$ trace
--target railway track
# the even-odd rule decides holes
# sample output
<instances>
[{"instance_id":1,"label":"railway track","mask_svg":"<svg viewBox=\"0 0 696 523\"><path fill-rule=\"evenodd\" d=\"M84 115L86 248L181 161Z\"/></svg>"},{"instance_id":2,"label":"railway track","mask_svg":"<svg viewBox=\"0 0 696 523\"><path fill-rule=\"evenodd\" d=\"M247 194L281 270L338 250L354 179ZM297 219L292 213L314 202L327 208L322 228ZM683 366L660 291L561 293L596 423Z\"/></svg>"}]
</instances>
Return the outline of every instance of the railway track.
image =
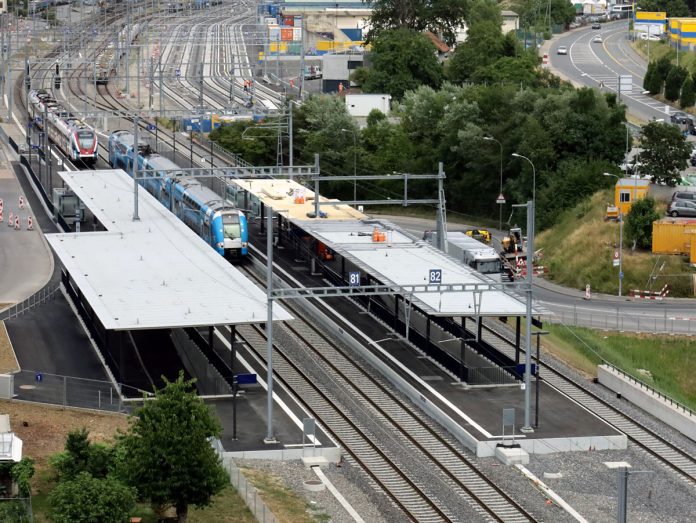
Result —
<instances>
[{"instance_id":1,"label":"railway track","mask_svg":"<svg viewBox=\"0 0 696 523\"><path fill-rule=\"evenodd\" d=\"M657 433L633 420L612 405L595 394L582 384L574 381L564 375L558 370L542 361L537 361L543 372L543 380L607 422L626 435L630 440L659 461L691 482L696 483L696 457L684 450L671 443ZM484 324L483 338L503 353L514 358L514 349L506 339L509 334L502 328L487 320Z\"/></svg>"},{"instance_id":2,"label":"railway track","mask_svg":"<svg viewBox=\"0 0 696 523\"><path fill-rule=\"evenodd\" d=\"M331 432L351 456L386 494L415 521L467 521L471 518L510 522L535 521L533 516L483 475L457 442L440 433L422 413L393 393L381 378L372 376L349 354L302 319L303 314L295 309L293 326L287 325L278 326L288 339L296 340L291 349L274 349L274 368L285 384L300 400ZM237 331L260 360L264 360L266 341L265 333L254 326L238 326ZM332 385L330 390L322 391L318 384L329 380ZM251 278L258 279L254 273L245 268ZM294 306L284 303L284 307L292 310ZM286 354L292 352L292 359Z\"/></svg>"}]
</instances>

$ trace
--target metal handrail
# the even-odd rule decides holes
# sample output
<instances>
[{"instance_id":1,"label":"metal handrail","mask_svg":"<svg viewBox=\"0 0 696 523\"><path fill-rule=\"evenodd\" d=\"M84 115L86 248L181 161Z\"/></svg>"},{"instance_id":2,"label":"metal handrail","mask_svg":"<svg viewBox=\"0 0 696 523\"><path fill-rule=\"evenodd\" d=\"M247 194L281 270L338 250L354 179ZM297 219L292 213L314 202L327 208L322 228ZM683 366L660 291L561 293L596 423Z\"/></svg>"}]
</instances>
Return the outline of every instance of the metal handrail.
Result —
<instances>
[{"instance_id":1,"label":"metal handrail","mask_svg":"<svg viewBox=\"0 0 696 523\"><path fill-rule=\"evenodd\" d=\"M47 286L38 291L19 303L17 303L0 312L0 320L9 320L36 308L50 299L60 290L60 282L51 288Z\"/></svg>"},{"instance_id":2,"label":"metal handrail","mask_svg":"<svg viewBox=\"0 0 696 523\"><path fill-rule=\"evenodd\" d=\"M696 412L690 408L657 390L634 376L620 369L607 361L603 360L601 363L612 369L619 374L636 383L636 384L667 402L674 407L682 410L690 416L696 416Z\"/></svg>"}]
</instances>

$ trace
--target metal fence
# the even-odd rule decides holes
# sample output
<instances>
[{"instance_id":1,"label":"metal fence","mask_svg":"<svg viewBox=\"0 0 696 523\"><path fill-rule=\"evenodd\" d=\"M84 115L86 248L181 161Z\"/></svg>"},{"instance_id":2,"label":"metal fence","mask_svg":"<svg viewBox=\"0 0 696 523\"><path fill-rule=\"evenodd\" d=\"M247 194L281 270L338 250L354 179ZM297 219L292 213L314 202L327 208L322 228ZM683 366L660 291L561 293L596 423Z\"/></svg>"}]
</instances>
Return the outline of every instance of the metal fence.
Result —
<instances>
[{"instance_id":1,"label":"metal fence","mask_svg":"<svg viewBox=\"0 0 696 523\"><path fill-rule=\"evenodd\" d=\"M696 418L696 412L690 408L668 396L634 376L611 364L602 360L602 364L608 367L628 380L638 387L658 397L663 402L668 404L674 408L681 411L686 415L693 418Z\"/></svg>"},{"instance_id":2,"label":"metal fence","mask_svg":"<svg viewBox=\"0 0 696 523\"><path fill-rule=\"evenodd\" d=\"M30 523L34 522L31 498L8 498L2 497L0 500L0 522L5 523Z\"/></svg>"},{"instance_id":3,"label":"metal fence","mask_svg":"<svg viewBox=\"0 0 696 523\"><path fill-rule=\"evenodd\" d=\"M613 311L609 310L592 309L580 306L575 305L562 309L556 308L553 315L547 316L546 321L550 323L563 324L575 327L583 327L597 329L643 333L686 335L696 335L696 311L691 315L685 317L683 309L670 311L666 306L662 311L657 312L653 311L643 314L633 314L624 312L617 308Z\"/></svg>"},{"instance_id":4,"label":"metal fence","mask_svg":"<svg viewBox=\"0 0 696 523\"><path fill-rule=\"evenodd\" d=\"M56 297L60 290L60 284L56 284L55 286L47 286L40 290L21 302L14 305L5 310L0 313L0 320L9 320L17 317L29 311L47 301Z\"/></svg>"},{"instance_id":5,"label":"metal fence","mask_svg":"<svg viewBox=\"0 0 696 523\"><path fill-rule=\"evenodd\" d=\"M38 402L66 407L75 407L123 413L129 413L132 409L130 404L124 403L123 397L142 397L143 391L124 385L113 386L110 382L97 380L43 373L39 371L23 370L14 374L14 398L20 400Z\"/></svg>"},{"instance_id":6,"label":"metal fence","mask_svg":"<svg viewBox=\"0 0 696 523\"><path fill-rule=\"evenodd\" d=\"M234 463L232 459L228 457L224 457L224 450L219 440L214 440L213 445L223 462L223 466L229 474L231 483L257 520L261 523L276 523L279 521L262 499L258 491L254 485L249 482L241 471Z\"/></svg>"}]
</instances>

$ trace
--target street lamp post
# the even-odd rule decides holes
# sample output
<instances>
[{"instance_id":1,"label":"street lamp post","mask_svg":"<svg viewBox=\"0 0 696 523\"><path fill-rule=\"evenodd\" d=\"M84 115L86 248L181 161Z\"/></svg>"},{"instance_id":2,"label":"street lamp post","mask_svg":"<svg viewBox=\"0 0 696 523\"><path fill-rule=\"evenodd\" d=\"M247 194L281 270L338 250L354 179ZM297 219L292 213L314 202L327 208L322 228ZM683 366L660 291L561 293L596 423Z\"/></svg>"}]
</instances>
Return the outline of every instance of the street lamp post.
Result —
<instances>
[{"instance_id":1,"label":"street lamp post","mask_svg":"<svg viewBox=\"0 0 696 523\"><path fill-rule=\"evenodd\" d=\"M357 200L357 139L356 134L354 130L346 129L341 129L340 132L352 133L353 137L354 146L353 151L353 167L354 167L353 171L354 177L354 197L353 199L355 203Z\"/></svg>"},{"instance_id":2,"label":"street lamp post","mask_svg":"<svg viewBox=\"0 0 696 523\"><path fill-rule=\"evenodd\" d=\"M525 394L524 425L520 431L529 433L535 431L531 425L531 365L532 343L532 286L535 220L535 185L536 171L533 162L525 156L512 152L512 156L526 160L531 165L533 172L533 187L532 200L527 202L527 253L526 257L527 273L526 316L525 339L525 374L524 376Z\"/></svg>"},{"instance_id":3,"label":"street lamp post","mask_svg":"<svg viewBox=\"0 0 696 523\"><path fill-rule=\"evenodd\" d=\"M499 195L503 195L503 178L502 174L503 166L503 148L501 142L494 138L489 136L484 136L483 140L496 142L500 148L500 190ZM504 203L499 203L499 230L502 230L502 210Z\"/></svg>"},{"instance_id":4,"label":"street lamp post","mask_svg":"<svg viewBox=\"0 0 696 523\"><path fill-rule=\"evenodd\" d=\"M619 216L620 228L619 251L619 273L618 296L621 297L622 295L622 281L623 277L622 260L623 233L623 217L621 203L619 200ZM617 178L617 181L620 180L620 176L607 172L603 173L604 176L613 177Z\"/></svg>"}]
</instances>

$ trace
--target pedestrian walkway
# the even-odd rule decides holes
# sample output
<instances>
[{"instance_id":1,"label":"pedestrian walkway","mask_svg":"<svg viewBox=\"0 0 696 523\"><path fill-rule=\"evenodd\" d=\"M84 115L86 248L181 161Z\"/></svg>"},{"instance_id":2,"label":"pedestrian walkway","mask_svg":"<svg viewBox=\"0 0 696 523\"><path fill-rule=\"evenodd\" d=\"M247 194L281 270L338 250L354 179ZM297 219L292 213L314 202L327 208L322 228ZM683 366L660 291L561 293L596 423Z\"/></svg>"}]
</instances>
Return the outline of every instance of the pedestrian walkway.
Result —
<instances>
[{"instance_id":1,"label":"pedestrian walkway","mask_svg":"<svg viewBox=\"0 0 696 523\"><path fill-rule=\"evenodd\" d=\"M0 215L3 219L0 223L0 269L2 273L0 280L0 309L23 300L45 286L50 279L54 268L52 254L44 238L30 201L29 195L25 194L17 178L16 169L22 168L14 157L14 153L7 145L7 140L2 140L0 148L0 199L2 203ZM12 215L12 223L10 227L10 215ZM31 218L31 231L29 228Z\"/></svg>"}]
</instances>

